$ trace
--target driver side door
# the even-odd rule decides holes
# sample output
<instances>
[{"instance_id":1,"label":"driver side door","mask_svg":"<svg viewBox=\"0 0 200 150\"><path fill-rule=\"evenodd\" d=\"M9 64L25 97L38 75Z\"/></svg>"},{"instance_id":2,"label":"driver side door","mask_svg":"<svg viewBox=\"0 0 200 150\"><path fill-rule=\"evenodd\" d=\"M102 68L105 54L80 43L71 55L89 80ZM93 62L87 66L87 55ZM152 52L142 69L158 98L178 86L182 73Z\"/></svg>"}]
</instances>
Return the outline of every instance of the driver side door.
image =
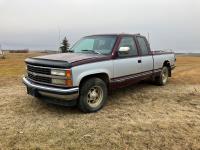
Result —
<instances>
[{"instance_id":1,"label":"driver side door","mask_svg":"<svg viewBox=\"0 0 200 150\"><path fill-rule=\"evenodd\" d=\"M135 40L134 39L132 36L122 36L121 39L118 50L118 56L113 62L114 68L114 77L112 81L118 84L123 84L132 80L136 78L138 73L142 72L141 71L142 66L141 65L141 58L138 53L138 51ZM120 52L119 49L122 47L128 48L130 49L126 52Z\"/></svg>"}]
</instances>

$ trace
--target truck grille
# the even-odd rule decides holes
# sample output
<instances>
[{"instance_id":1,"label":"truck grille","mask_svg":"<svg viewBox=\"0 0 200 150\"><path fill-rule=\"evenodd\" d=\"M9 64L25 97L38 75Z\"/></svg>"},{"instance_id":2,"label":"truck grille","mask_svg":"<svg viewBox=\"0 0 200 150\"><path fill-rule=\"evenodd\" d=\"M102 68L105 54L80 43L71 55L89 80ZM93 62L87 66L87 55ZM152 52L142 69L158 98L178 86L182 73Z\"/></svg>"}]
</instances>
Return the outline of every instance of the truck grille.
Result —
<instances>
[{"instance_id":1,"label":"truck grille","mask_svg":"<svg viewBox=\"0 0 200 150\"><path fill-rule=\"evenodd\" d=\"M42 68L35 66L27 65L27 70L31 72L43 74L50 75L51 74L51 70L48 68Z\"/></svg>"},{"instance_id":2,"label":"truck grille","mask_svg":"<svg viewBox=\"0 0 200 150\"><path fill-rule=\"evenodd\" d=\"M44 83L51 84L51 78L49 77L45 77L45 75L51 75L51 70L52 69L38 66L35 66L27 64L28 78L32 80L32 81Z\"/></svg>"},{"instance_id":3,"label":"truck grille","mask_svg":"<svg viewBox=\"0 0 200 150\"><path fill-rule=\"evenodd\" d=\"M39 82L47 83L51 83L51 78L39 76L30 74L29 72L28 75L28 76L31 80Z\"/></svg>"}]
</instances>

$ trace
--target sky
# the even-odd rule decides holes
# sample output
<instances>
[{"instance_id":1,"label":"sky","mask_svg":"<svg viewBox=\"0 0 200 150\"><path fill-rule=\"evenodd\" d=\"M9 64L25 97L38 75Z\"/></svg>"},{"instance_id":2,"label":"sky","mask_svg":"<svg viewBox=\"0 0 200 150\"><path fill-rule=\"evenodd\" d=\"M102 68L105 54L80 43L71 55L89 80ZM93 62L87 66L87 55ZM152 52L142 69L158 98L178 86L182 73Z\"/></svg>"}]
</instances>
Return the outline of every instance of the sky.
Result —
<instances>
[{"instance_id":1,"label":"sky","mask_svg":"<svg viewBox=\"0 0 200 150\"><path fill-rule=\"evenodd\" d=\"M178 52L200 52L200 0L0 0L0 43L3 49L25 49L27 48L33 50L57 50L62 39L66 36L71 45L83 36L94 34L113 33L138 33L147 36L149 32L150 37L149 41L153 50L164 49L171 49Z\"/></svg>"}]
</instances>

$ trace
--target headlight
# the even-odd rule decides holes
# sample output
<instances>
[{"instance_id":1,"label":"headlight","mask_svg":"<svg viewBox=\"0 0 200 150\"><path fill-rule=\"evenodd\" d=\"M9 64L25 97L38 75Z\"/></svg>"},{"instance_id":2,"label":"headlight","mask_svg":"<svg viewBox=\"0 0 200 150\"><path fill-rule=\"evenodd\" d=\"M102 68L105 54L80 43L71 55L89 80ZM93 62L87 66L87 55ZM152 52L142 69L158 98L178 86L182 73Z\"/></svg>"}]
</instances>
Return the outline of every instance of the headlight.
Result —
<instances>
[{"instance_id":1,"label":"headlight","mask_svg":"<svg viewBox=\"0 0 200 150\"><path fill-rule=\"evenodd\" d=\"M65 85L66 84L66 80L60 79L52 79L52 84Z\"/></svg>"},{"instance_id":2,"label":"headlight","mask_svg":"<svg viewBox=\"0 0 200 150\"><path fill-rule=\"evenodd\" d=\"M63 85L67 85L65 86L69 87L73 86L72 77L71 71L70 69L62 70L56 69L52 69L51 71L51 75L56 76L62 76L62 77L61 79L53 78L52 79L52 84Z\"/></svg>"},{"instance_id":3,"label":"headlight","mask_svg":"<svg viewBox=\"0 0 200 150\"><path fill-rule=\"evenodd\" d=\"M60 70L52 69L51 71L51 75L61 76L65 76L66 75L66 71L64 70Z\"/></svg>"}]
</instances>

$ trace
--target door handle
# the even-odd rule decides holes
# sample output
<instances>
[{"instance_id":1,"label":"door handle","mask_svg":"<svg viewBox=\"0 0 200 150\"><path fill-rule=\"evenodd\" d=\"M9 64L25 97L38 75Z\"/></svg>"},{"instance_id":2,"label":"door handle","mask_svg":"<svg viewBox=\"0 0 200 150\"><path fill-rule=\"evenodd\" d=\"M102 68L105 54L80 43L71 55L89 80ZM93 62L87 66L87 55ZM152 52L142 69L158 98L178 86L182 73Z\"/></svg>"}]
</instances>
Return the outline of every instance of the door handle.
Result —
<instances>
[{"instance_id":1,"label":"door handle","mask_svg":"<svg viewBox=\"0 0 200 150\"><path fill-rule=\"evenodd\" d=\"M143 60L138 60L138 63L141 63L142 61Z\"/></svg>"}]
</instances>

